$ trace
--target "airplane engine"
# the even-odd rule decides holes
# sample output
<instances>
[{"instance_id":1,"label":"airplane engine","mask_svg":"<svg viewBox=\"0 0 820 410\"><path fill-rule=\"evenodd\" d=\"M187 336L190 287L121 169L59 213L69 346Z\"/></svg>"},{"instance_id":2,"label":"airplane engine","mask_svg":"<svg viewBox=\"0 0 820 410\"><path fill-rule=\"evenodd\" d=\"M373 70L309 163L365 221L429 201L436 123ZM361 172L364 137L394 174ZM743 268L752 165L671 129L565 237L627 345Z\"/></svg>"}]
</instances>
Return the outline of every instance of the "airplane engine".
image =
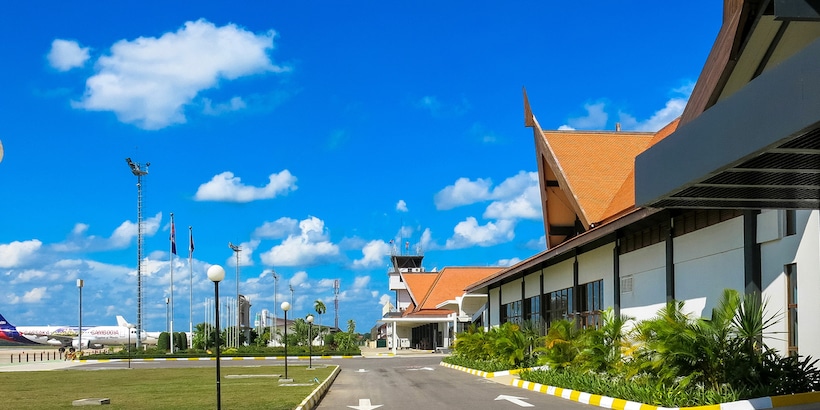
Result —
<instances>
[{"instance_id":1,"label":"airplane engine","mask_svg":"<svg viewBox=\"0 0 820 410\"><path fill-rule=\"evenodd\" d=\"M103 347L103 345L95 343L89 340L83 339L82 342L82 349L90 349L88 348L98 349ZM72 347L76 348L80 348L79 341L76 339L72 341Z\"/></svg>"},{"instance_id":2,"label":"airplane engine","mask_svg":"<svg viewBox=\"0 0 820 410\"><path fill-rule=\"evenodd\" d=\"M59 340L55 339L49 339L47 342L48 345L54 346L58 346L62 347L63 346L63 342Z\"/></svg>"}]
</instances>

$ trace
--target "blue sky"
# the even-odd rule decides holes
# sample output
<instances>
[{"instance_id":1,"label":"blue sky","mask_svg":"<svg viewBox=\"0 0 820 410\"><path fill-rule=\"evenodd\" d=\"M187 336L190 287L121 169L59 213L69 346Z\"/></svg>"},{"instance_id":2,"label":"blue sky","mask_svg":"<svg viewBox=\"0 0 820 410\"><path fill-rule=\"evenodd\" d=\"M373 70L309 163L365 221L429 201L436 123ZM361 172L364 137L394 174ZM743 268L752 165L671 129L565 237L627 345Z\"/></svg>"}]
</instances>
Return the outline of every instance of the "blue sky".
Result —
<instances>
[{"instance_id":1,"label":"blue sky","mask_svg":"<svg viewBox=\"0 0 820 410\"><path fill-rule=\"evenodd\" d=\"M204 320L203 301L214 292L204 273L211 264L222 264L227 272L222 295L235 293L235 258L227 242L242 245L240 292L250 297L253 312L273 308L273 269L279 274L278 301L290 299L289 284L295 289L293 315L304 317L319 298L330 308L322 323L333 323L333 279L341 280L339 324L355 319L358 332L368 331L380 317L382 304L393 297L387 286L390 242L422 247L427 270L449 266L507 266L545 249L531 129L523 127L522 89L525 85L536 117L545 129L594 129L655 130L680 114L721 24L721 1L696 1L685 4L650 1L612 2L479 1L347 2L172 2L15 2L0 6L0 56L0 137L5 151L0 170L0 313L17 325L77 323L77 278L83 278L83 323L114 324L114 314L136 322L136 181L124 159L151 164L143 183L144 249L144 328L164 331L170 276L170 213L174 212L178 257L174 262L176 330L189 327L188 227L193 226L194 324Z\"/></svg>"}]
</instances>

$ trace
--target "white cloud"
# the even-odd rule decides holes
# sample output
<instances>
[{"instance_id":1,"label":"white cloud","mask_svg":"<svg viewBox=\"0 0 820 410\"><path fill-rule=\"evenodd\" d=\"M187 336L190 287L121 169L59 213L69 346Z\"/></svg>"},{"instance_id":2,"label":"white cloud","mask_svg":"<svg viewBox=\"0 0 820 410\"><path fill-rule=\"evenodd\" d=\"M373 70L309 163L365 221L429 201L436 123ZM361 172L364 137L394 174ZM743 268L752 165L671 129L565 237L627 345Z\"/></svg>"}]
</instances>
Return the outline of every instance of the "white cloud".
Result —
<instances>
[{"instance_id":1,"label":"white cloud","mask_svg":"<svg viewBox=\"0 0 820 410\"><path fill-rule=\"evenodd\" d=\"M495 200L485 209L484 217L492 219L537 219L541 217L540 193L537 173L521 171L517 174L508 178L491 190L492 182L488 179L479 179L472 181L466 178L460 178L454 184L445 188L436 194L435 199L437 209L444 210L460 206L488 200Z\"/></svg>"},{"instance_id":2,"label":"white cloud","mask_svg":"<svg viewBox=\"0 0 820 410\"><path fill-rule=\"evenodd\" d=\"M672 90L672 94L676 96L671 98L665 103L664 107L658 110L649 118L643 121L638 121L631 115L624 113L619 113L623 128L632 129L638 131L644 131L655 132L667 125L682 114L694 85L693 83L689 83Z\"/></svg>"},{"instance_id":3,"label":"white cloud","mask_svg":"<svg viewBox=\"0 0 820 410\"><path fill-rule=\"evenodd\" d=\"M435 205L438 210L445 210L486 200L490 198L490 193L489 189L492 183L489 179L485 180L480 178L474 181L461 177L454 184L446 187L437 193L434 198Z\"/></svg>"},{"instance_id":4,"label":"white cloud","mask_svg":"<svg viewBox=\"0 0 820 410\"><path fill-rule=\"evenodd\" d=\"M239 266L250 266L254 265L252 257L254 251L259 244L259 240L250 240L252 241L242 243L237 245L241 249L238 253L239 259ZM237 252L231 250L231 256L228 257L226 261L226 265L236 267Z\"/></svg>"},{"instance_id":5,"label":"white cloud","mask_svg":"<svg viewBox=\"0 0 820 410\"><path fill-rule=\"evenodd\" d=\"M314 265L334 258L339 255L339 247L328 240L328 236L325 230L323 221L314 216L299 222L300 233L290 235L280 244L261 254L260 257L264 264L272 266L295 266Z\"/></svg>"},{"instance_id":6,"label":"white cloud","mask_svg":"<svg viewBox=\"0 0 820 410\"><path fill-rule=\"evenodd\" d=\"M229 112L238 111L247 107L246 102L241 97L235 96L227 102L214 104L210 98L203 98L204 107L202 112L207 115L214 115L214 116Z\"/></svg>"},{"instance_id":7,"label":"white cloud","mask_svg":"<svg viewBox=\"0 0 820 410\"><path fill-rule=\"evenodd\" d=\"M391 303L392 299L390 295L384 294L380 296L379 301L378 303L383 306L389 303Z\"/></svg>"},{"instance_id":8,"label":"white cloud","mask_svg":"<svg viewBox=\"0 0 820 410\"><path fill-rule=\"evenodd\" d=\"M399 200L396 205L396 210L400 212L408 212L408 208L406 202L403 200Z\"/></svg>"},{"instance_id":9,"label":"white cloud","mask_svg":"<svg viewBox=\"0 0 820 410\"><path fill-rule=\"evenodd\" d=\"M381 240L372 240L365 245L362 250L363 257L360 259L354 260L353 265L354 268L371 268L376 267L382 264L385 258L390 252L390 245Z\"/></svg>"},{"instance_id":10,"label":"white cloud","mask_svg":"<svg viewBox=\"0 0 820 410\"><path fill-rule=\"evenodd\" d=\"M351 289L354 290L359 290L366 289L368 284L370 280L370 276L358 276L354 278L354 282Z\"/></svg>"},{"instance_id":11,"label":"white cloud","mask_svg":"<svg viewBox=\"0 0 820 410\"><path fill-rule=\"evenodd\" d=\"M567 129L590 129L597 130L604 129L607 123L608 115L604 110L605 106L605 102L599 102L597 103L588 103L584 105L584 109L587 111L587 115L580 117L570 118L568 121L568 125L562 125L558 130Z\"/></svg>"},{"instance_id":12,"label":"white cloud","mask_svg":"<svg viewBox=\"0 0 820 410\"><path fill-rule=\"evenodd\" d=\"M24 303L37 303L47 297L46 290L48 289L45 287L38 287L34 288L27 292L21 297L16 296L11 298L10 302L11 304Z\"/></svg>"},{"instance_id":13,"label":"white cloud","mask_svg":"<svg viewBox=\"0 0 820 410\"><path fill-rule=\"evenodd\" d=\"M526 247L529 249L533 249L538 251L542 251L546 249L546 236L542 235L540 238L531 240L526 243Z\"/></svg>"},{"instance_id":14,"label":"white cloud","mask_svg":"<svg viewBox=\"0 0 820 410\"><path fill-rule=\"evenodd\" d=\"M286 237L291 234L297 232L298 224L298 220L286 217L282 217L273 222L266 222L261 226L255 229L252 236L255 237L269 239L278 239Z\"/></svg>"},{"instance_id":15,"label":"white cloud","mask_svg":"<svg viewBox=\"0 0 820 410\"><path fill-rule=\"evenodd\" d=\"M48 273L42 270L36 269L28 269L20 272L17 277L11 280L9 284L16 284L29 282L34 281L41 281L45 279L48 275Z\"/></svg>"},{"instance_id":16,"label":"white cloud","mask_svg":"<svg viewBox=\"0 0 820 410\"><path fill-rule=\"evenodd\" d=\"M270 175L268 184L259 188L244 185L239 177L235 177L233 173L227 171L215 176L208 182L199 186L194 198L198 201L212 201L235 202L244 203L262 199L270 199L275 197L280 194L284 194L297 189L296 183L296 178L286 169L277 174L275 173Z\"/></svg>"},{"instance_id":17,"label":"white cloud","mask_svg":"<svg viewBox=\"0 0 820 410\"><path fill-rule=\"evenodd\" d=\"M308 278L308 273L304 271L300 271L295 273L293 277L288 281L289 285L294 287L298 287L306 283Z\"/></svg>"},{"instance_id":18,"label":"white cloud","mask_svg":"<svg viewBox=\"0 0 820 410\"><path fill-rule=\"evenodd\" d=\"M513 196L509 199L492 202L485 210L483 217L490 219L524 219L537 220L542 218L540 190L537 179L533 183L523 188L523 191ZM530 173L532 176L536 173Z\"/></svg>"},{"instance_id":19,"label":"white cloud","mask_svg":"<svg viewBox=\"0 0 820 410\"><path fill-rule=\"evenodd\" d=\"M478 224L477 220L473 217L468 217L465 221L459 222L454 229L454 235L446 241L446 249L454 249L463 248L475 245L485 247L509 241L515 237L514 232L515 222L507 220L500 220L496 222L489 222L483 226Z\"/></svg>"},{"instance_id":20,"label":"white cloud","mask_svg":"<svg viewBox=\"0 0 820 410\"><path fill-rule=\"evenodd\" d=\"M41 249L42 245L41 241L34 239L21 242L22 241L15 241L8 244L0 244L0 268L12 268L22 266L32 261L37 252Z\"/></svg>"},{"instance_id":21,"label":"white cloud","mask_svg":"<svg viewBox=\"0 0 820 410\"><path fill-rule=\"evenodd\" d=\"M130 245L132 240L138 236L138 226L136 222L128 221L124 221L112 232L111 236L107 238L94 235L86 235L90 225L83 223L77 223L72 230L70 236L66 241L52 245L51 247L54 251L61 252L92 251L118 249L122 249L126 248ZM154 216L143 220L143 236L153 236L159 229L162 218L162 213L160 212Z\"/></svg>"},{"instance_id":22,"label":"white cloud","mask_svg":"<svg viewBox=\"0 0 820 410\"><path fill-rule=\"evenodd\" d=\"M96 65L98 72L86 80L86 91L81 101L74 103L75 107L96 111L113 111L120 121L134 124L143 129L158 129L186 121L184 110L200 92L217 86L224 80L234 80L241 77L268 72L285 72L290 68L276 65L271 60L267 52L274 48L273 40L276 34L273 30L257 35L233 24L217 27L206 20L188 21L177 32L168 32L159 37L141 37L132 41L120 40L112 46L109 54L98 59Z\"/></svg>"},{"instance_id":23,"label":"white cloud","mask_svg":"<svg viewBox=\"0 0 820 410\"><path fill-rule=\"evenodd\" d=\"M130 243L132 238L136 238L138 235L138 226L136 222L126 221L117 227L108 241L110 248L126 248ZM162 217L162 213L160 212L153 217L145 219L143 222L143 233L147 236L152 236L158 231Z\"/></svg>"},{"instance_id":24,"label":"white cloud","mask_svg":"<svg viewBox=\"0 0 820 410\"><path fill-rule=\"evenodd\" d=\"M515 257L507 259L500 259L497 263L498 266L503 266L508 267L516 264L522 261L520 260L522 259Z\"/></svg>"},{"instance_id":25,"label":"white cloud","mask_svg":"<svg viewBox=\"0 0 820 410\"><path fill-rule=\"evenodd\" d=\"M82 67L89 58L89 48L80 46L76 41L65 40L61 39L56 39L52 42L51 49L47 56L50 65L54 68L60 71L67 71L73 68Z\"/></svg>"}]
</instances>

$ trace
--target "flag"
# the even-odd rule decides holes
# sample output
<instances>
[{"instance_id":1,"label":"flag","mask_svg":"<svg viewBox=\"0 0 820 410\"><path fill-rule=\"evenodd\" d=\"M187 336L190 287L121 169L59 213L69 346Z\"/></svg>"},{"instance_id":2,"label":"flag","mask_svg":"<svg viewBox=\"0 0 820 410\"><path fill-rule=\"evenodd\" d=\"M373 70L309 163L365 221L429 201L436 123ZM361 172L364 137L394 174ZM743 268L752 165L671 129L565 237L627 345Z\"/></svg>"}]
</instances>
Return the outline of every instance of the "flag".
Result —
<instances>
[{"instance_id":1,"label":"flag","mask_svg":"<svg viewBox=\"0 0 820 410\"><path fill-rule=\"evenodd\" d=\"M194 250L194 243L192 233L192 229L189 225L189 258L193 256L192 255Z\"/></svg>"},{"instance_id":2,"label":"flag","mask_svg":"<svg viewBox=\"0 0 820 410\"><path fill-rule=\"evenodd\" d=\"M175 255L177 254L175 240L175 228L174 223L172 218L171 223L171 231L170 236L171 248L171 252Z\"/></svg>"}]
</instances>

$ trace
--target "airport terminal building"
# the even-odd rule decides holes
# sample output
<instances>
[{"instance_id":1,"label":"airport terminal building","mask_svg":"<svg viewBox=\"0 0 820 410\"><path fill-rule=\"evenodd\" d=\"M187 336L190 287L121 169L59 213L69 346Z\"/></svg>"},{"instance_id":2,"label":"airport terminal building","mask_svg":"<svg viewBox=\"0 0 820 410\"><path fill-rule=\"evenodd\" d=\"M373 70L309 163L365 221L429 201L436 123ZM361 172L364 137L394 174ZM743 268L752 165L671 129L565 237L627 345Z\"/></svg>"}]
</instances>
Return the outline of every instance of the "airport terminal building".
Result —
<instances>
[{"instance_id":1,"label":"airport terminal building","mask_svg":"<svg viewBox=\"0 0 820 410\"><path fill-rule=\"evenodd\" d=\"M820 320L813 315L820 310L820 299L813 296L820 287L820 57L820 13L807 1L759 1L725 0L723 24L682 116L655 133L620 131L554 131L541 129L524 92L524 124L533 130L547 246L547 250L465 287L463 298L483 301L458 313L486 327L529 320L548 325L553 319L574 318L583 326L600 324L602 310L609 308L639 320L652 317L669 300L685 301L685 310L695 315L709 317L726 287L747 293L759 293L768 302L769 314L780 313L781 319L773 330L780 334L766 343L782 352L820 357Z\"/></svg>"}]
</instances>

